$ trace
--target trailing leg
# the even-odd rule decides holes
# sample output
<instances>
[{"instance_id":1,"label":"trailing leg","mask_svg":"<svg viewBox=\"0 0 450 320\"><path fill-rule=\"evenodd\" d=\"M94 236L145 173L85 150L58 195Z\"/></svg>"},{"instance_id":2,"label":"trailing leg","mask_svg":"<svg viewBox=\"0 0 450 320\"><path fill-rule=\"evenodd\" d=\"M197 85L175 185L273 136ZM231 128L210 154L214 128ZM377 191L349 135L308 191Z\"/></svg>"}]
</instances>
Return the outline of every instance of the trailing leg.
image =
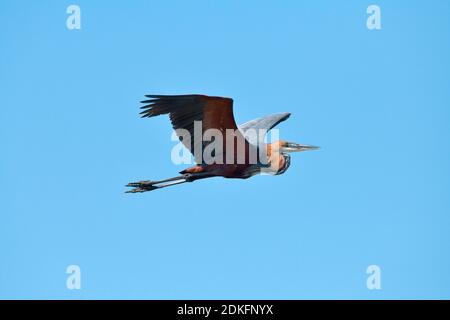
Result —
<instances>
[{"instance_id":1,"label":"trailing leg","mask_svg":"<svg viewBox=\"0 0 450 320\"><path fill-rule=\"evenodd\" d=\"M175 177L167 179L157 181L145 180L146 181L133 182L126 185L126 187L131 187L134 188L125 192L127 193L140 193L153 190L175 185L188 182L192 182L196 180L211 177L211 175L206 173L185 173L185 174Z\"/></svg>"}]
</instances>

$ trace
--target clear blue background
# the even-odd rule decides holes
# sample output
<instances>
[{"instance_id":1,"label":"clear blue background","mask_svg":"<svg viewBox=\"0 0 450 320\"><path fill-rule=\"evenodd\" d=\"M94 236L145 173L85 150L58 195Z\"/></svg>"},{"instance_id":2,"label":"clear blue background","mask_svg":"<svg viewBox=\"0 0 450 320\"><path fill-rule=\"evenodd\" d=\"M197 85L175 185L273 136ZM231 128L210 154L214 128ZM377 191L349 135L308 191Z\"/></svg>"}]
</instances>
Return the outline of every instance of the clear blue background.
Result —
<instances>
[{"instance_id":1,"label":"clear blue background","mask_svg":"<svg viewBox=\"0 0 450 320\"><path fill-rule=\"evenodd\" d=\"M0 0L0 298L370 298L450 298L450 202L449 198L450 116L450 1L375 1L382 9L382 31L369 31L366 27L366 9L373 1L10 1ZM273 112L292 111L291 119L280 125L282 139L322 146L322 151L294 155L288 173L276 177L258 176L246 181L217 178L138 195L124 193L128 181L172 177L185 167L171 164L171 127L167 118L139 119L138 101L147 93L181 94L196 93L234 97L236 118L239 123ZM82 267L82 290L67 290L65 268L72 263ZM366 268L373 263L382 269L382 291L366 289ZM66 29L66 7L74 2L81 7L82 30Z\"/></svg>"}]
</instances>

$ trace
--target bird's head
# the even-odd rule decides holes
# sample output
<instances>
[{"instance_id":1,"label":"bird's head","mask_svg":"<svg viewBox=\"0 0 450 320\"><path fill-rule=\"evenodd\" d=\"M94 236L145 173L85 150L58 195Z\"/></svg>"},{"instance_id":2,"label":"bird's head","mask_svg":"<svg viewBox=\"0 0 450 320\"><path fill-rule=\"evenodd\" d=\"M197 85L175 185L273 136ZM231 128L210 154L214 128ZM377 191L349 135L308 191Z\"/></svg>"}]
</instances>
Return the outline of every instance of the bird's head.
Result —
<instances>
[{"instance_id":1,"label":"bird's head","mask_svg":"<svg viewBox=\"0 0 450 320\"><path fill-rule=\"evenodd\" d=\"M320 147L309 145L299 144L280 140L269 144L267 149L270 166L273 172L277 175L284 173L288 169L290 165L290 157L289 153L293 152L297 152L313 150L318 150Z\"/></svg>"}]
</instances>

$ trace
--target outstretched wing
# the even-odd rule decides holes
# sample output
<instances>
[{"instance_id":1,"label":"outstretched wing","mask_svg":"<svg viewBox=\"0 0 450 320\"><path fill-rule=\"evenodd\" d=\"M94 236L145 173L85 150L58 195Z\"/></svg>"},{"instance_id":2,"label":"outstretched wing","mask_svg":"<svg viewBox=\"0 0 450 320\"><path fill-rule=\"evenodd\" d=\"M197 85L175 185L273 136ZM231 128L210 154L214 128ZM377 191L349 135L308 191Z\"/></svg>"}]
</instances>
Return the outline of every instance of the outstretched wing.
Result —
<instances>
[{"instance_id":1,"label":"outstretched wing","mask_svg":"<svg viewBox=\"0 0 450 320\"><path fill-rule=\"evenodd\" d=\"M290 117L290 113L278 113L258 118L247 122L239 126L239 130L246 136L249 130L255 130L257 134L259 130L264 130L267 132L274 127L280 123L284 121ZM252 140L251 143L255 143Z\"/></svg>"},{"instance_id":2,"label":"outstretched wing","mask_svg":"<svg viewBox=\"0 0 450 320\"><path fill-rule=\"evenodd\" d=\"M151 117L163 114L169 114L172 125L175 130L180 129L184 129L188 131L191 137L190 141L184 141L183 137L179 135L180 140L191 153L195 156L196 144L201 143L205 148L205 143L194 138L194 121L201 121L201 136L207 129L217 129L221 131L224 138L224 153L225 151L225 143L226 129L233 129L240 134L233 116L233 99L227 98L193 94L191 95L145 95L149 99L140 102L146 104L140 108L145 110L141 111L142 117ZM199 163L199 158L195 160Z\"/></svg>"}]
</instances>

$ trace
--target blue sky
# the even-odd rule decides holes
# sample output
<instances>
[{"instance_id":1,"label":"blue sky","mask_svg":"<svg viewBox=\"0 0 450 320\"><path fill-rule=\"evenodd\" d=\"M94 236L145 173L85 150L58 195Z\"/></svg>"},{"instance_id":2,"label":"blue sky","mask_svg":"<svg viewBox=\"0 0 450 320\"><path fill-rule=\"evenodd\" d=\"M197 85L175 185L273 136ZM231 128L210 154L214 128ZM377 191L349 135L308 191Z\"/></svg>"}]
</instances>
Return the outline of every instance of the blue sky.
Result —
<instances>
[{"instance_id":1,"label":"blue sky","mask_svg":"<svg viewBox=\"0 0 450 320\"><path fill-rule=\"evenodd\" d=\"M188 299L203 298L270 299L339 298L373 299L390 298L450 298L450 200L449 196L450 64L450 3L446 1L176 1L1 1L0 6L0 155L0 298L57 298L72 299L107 298ZM215 178L138 195L124 194L124 185L130 181L171 177L185 167L171 164L171 127L167 118L139 119L138 101L148 93L178 94L195 93L233 97L235 117L239 123L270 113L291 111L291 118L279 126L282 139L322 146L320 151L294 155L288 173L275 177L259 176L246 181ZM366 29L367 5L379 4L382 14L382 30L372 31ZM66 7L73 3L81 7L81 30L66 29ZM66 267L73 264L81 266L81 290L66 289ZM381 267L382 290L368 290L366 268L373 263Z\"/></svg>"}]
</instances>

